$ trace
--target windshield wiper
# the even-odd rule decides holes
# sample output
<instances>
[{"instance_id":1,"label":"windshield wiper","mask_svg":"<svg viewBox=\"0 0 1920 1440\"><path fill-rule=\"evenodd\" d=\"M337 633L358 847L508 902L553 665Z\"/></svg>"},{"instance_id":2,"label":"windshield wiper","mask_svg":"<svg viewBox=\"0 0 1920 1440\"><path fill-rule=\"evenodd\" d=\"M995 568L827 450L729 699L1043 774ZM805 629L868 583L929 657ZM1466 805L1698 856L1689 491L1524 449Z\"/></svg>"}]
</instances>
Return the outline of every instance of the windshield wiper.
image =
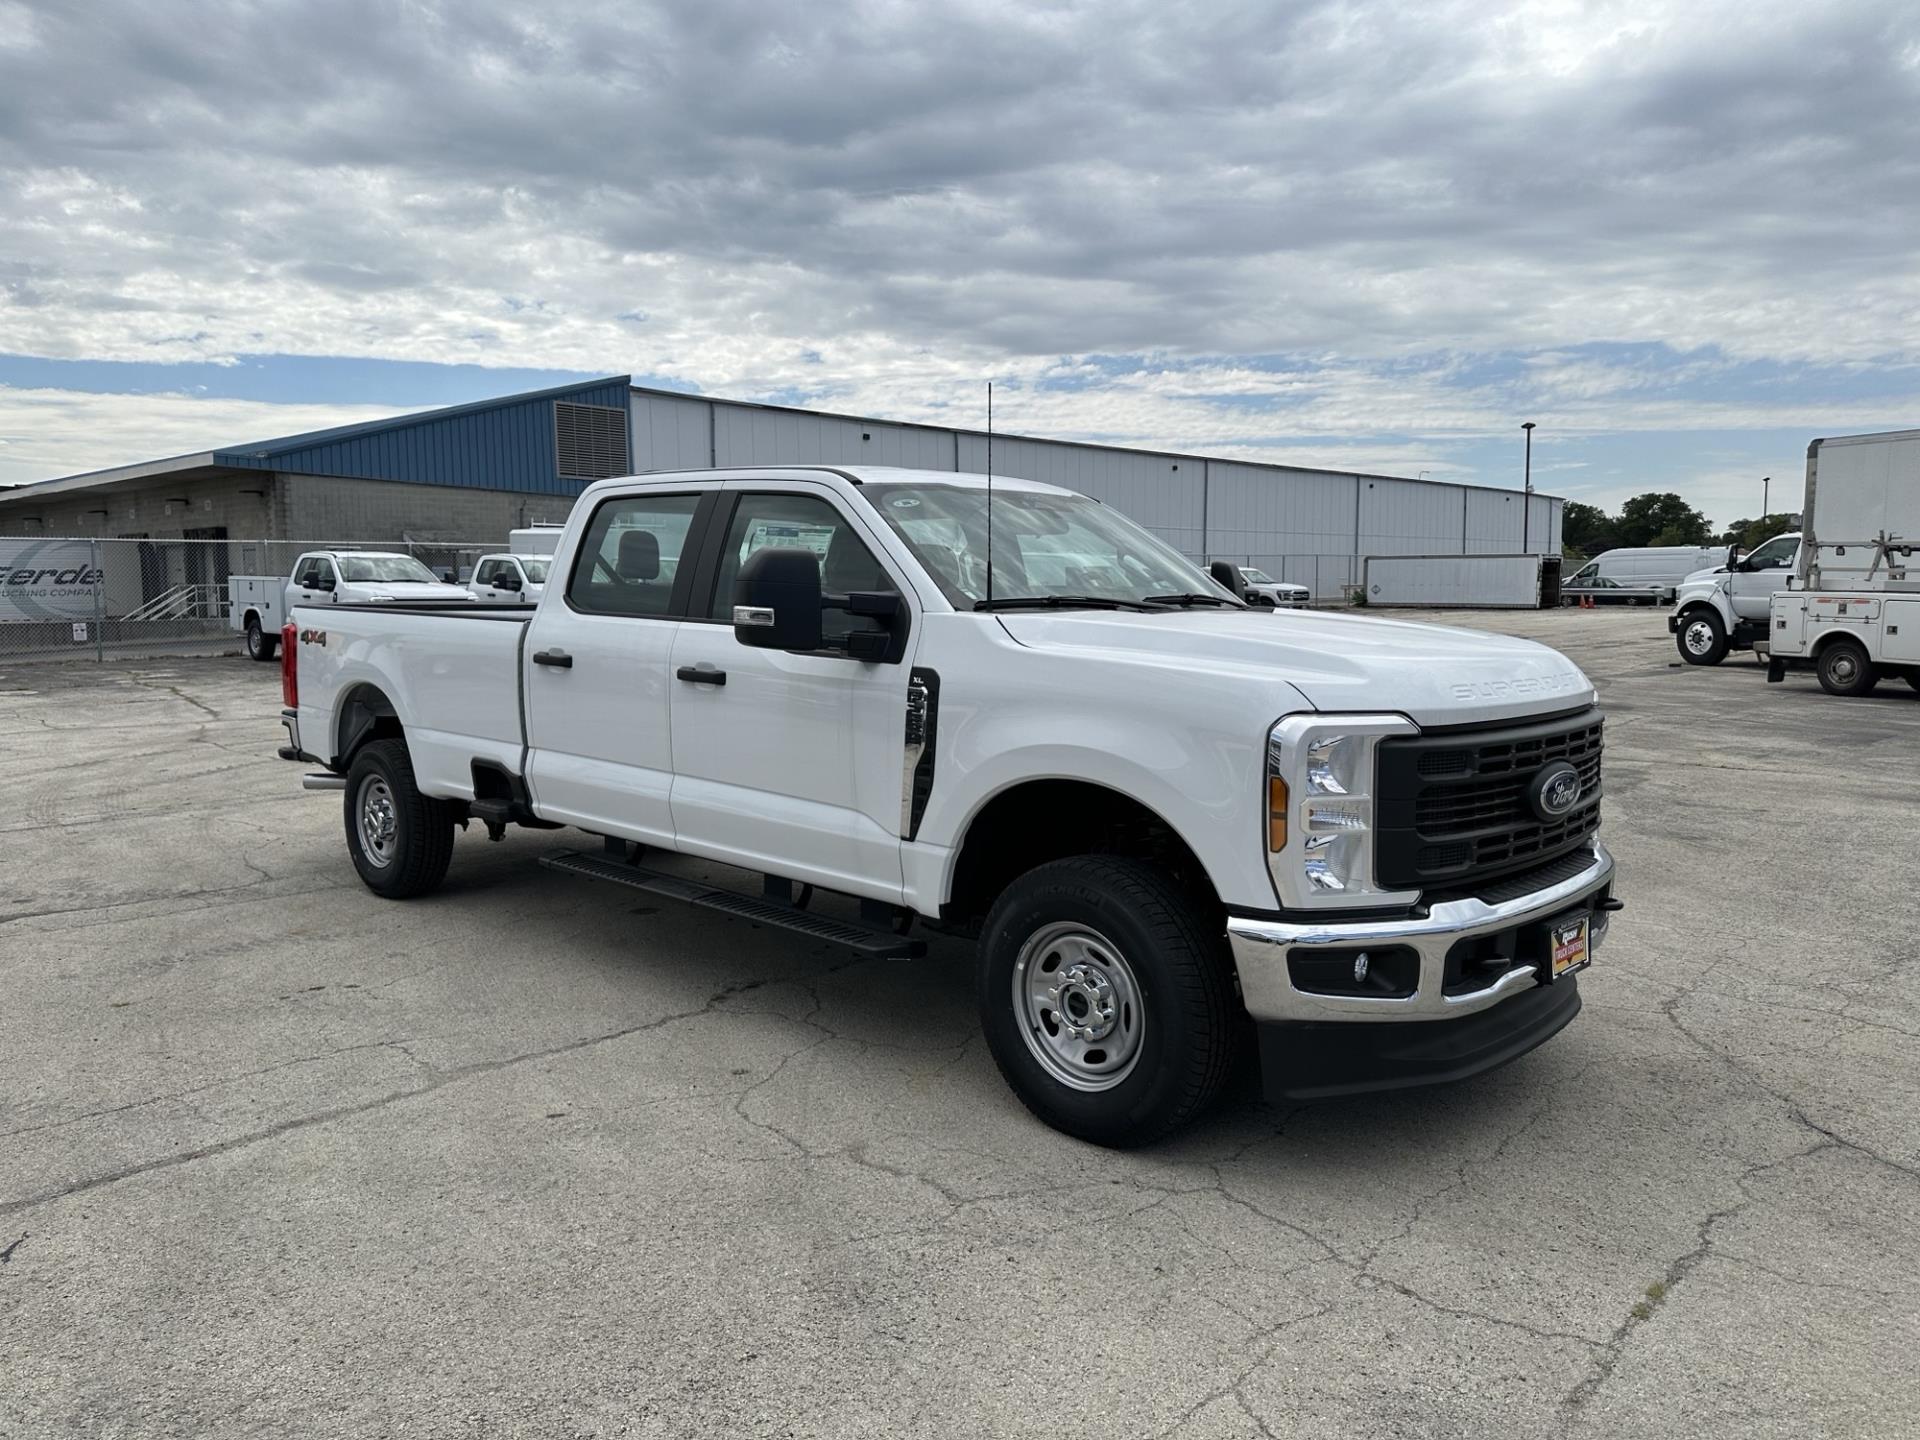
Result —
<instances>
[{"instance_id":1,"label":"windshield wiper","mask_svg":"<svg viewBox=\"0 0 1920 1440\"><path fill-rule=\"evenodd\" d=\"M994 611L1008 609L1088 608L1156 612L1165 607L1158 604L1104 596L1048 594L1037 596L999 597L989 600L977 600L972 608L977 611Z\"/></svg>"},{"instance_id":2,"label":"windshield wiper","mask_svg":"<svg viewBox=\"0 0 1920 1440\"><path fill-rule=\"evenodd\" d=\"M1153 604L1179 606L1184 608L1199 605L1208 605L1229 608L1246 608L1236 601L1207 593L1184 593L1178 594L1151 595L1145 599Z\"/></svg>"}]
</instances>

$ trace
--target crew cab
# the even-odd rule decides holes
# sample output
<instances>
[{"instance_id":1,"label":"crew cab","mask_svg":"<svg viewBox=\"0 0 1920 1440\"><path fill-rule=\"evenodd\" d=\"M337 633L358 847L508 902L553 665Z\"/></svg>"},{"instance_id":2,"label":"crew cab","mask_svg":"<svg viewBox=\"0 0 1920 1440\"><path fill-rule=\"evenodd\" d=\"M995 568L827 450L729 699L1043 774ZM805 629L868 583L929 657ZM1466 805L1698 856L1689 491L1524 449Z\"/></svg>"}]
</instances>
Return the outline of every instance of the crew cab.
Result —
<instances>
[{"instance_id":1,"label":"crew cab","mask_svg":"<svg viewBox=\"0 0 1920 1440\"><path fill-rule=\"evenodd\" d=\"M294 604L469 602L473 598L466 588L439 580L422 562L406 554L360 550L319 550L299 555L288 578L266 575L236 575L229 577L229 622L233 629L243 632L248 655L259 662L271 660Z\"/></svg>"},{"instance_id":2,"label":"crew cab","mask_svg":"<svg viewBox=\"0 0 1920 1440\"><path fill-rule=\"evenodd\" d=\"M466 589L478 600L530 605L538 602L544 592L550 561L549 556L502 553L482 555L476 563Z\"/></svg>"},{"instance_id":3,"label":"crew cab","mask_svg":"<svg viewBox=\"0 0 1920 1440\"><path fill-rule=\"evenodd\" d=\"M1590 681L1561 654L1532 642L1373 617L1304 612L1280 627L1108 505L1028 480L877 468L783 467L671 473L595 482L577 499L536 606L296 606L287 631L283 757L318 766L306 786L342 792L346 851L369 889L397 900L441 884L461 825L575 827L604 841L543 859L560 872L673 897L893 958L919 955L926 927L976 941L976 996L987 1043L1012 1090L1045 1123L1098 1144L1143 1144L1192 1119L1219 1093L1251 1040L1270 1096L1331 1096L1469 1076L1509 1061L1558 1032L1580 1009L1578 981L1616 910L1613 861L1598 840L1602 722ZM719 861L763 876L759 894L695 883L673 855Z\"/></svg>"}]
</instances>

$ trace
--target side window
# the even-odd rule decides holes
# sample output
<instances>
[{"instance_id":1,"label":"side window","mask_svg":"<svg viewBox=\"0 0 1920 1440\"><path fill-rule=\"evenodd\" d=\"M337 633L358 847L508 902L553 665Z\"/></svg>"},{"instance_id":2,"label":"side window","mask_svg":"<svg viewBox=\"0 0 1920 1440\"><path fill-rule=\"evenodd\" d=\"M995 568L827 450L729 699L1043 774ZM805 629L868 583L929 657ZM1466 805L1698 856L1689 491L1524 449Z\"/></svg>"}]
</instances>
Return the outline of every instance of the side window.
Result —
<instances>
[{"instance_id":1,"label":"side window","mask_svg":"<svg viewBox=\"0 0 1920 1440\"><path fill-rule=\"evenodd\" d=\"M1591 584L1598 574L1597 561L1585 566L1572 577L1572 583Z\"/></svg>"},{"instance_id":2,"label":"side window","mask_svg":"<svg viewBox=\"0 0 1920 1440\"><path fill-rule=\"evenodd\" d=\"M617 496L601 502L588 522L568 585L568 599L575 608L590 613L635 616L668 616L675 584L691 523L701 498L699 494Z\"/></svg>"},{"instance_id":3,"label":"side window","mask_svg":"<svg viewBox=\"0 0 1920 1440\"><path fill-rule=\"evenodd\" d=\"M332 580L337 589L338 582L333 561L324 557L316 562L316 580L323 585Z\"/></svg>"},{"instance_id":4,"label":"side window","mask_svg":"<svg viewBox=\"0 0 1920 1440\"><path fill-rule=\"evenodd\" d=\"M490 585L497 571L499 562L491 560L487 560L481 564L474 577L475 584Z\"/></svg>"},{"instance_id":5,"label":"side window","mask_svg":"<svg viewBox=\"0 0 1920 1440\"><path fill-rule=\"evenodd\" d=\"M709 618L731 620L734 590L741 565L759 549L774 547L812 550L821 565L823 592L881 591L894 593L897 587L850 522L829 502L817 496L798 494L752 493L740 495L721 554ZM879 630L881 624L870 617L856 617L839 610L823 611L823 632L831 639L858 630Z\"/></svg>"},{"instance_id":6,"label":"side window","mask_svg":"<svg viewBox=\"0 0 1920 1440\"><path fill-rule=\"evenodd\" d=\"M311 588L315 577L316 561L309 559L301 562L295 573L294 583L303 588Z\"/></svg>"}]
</instances>

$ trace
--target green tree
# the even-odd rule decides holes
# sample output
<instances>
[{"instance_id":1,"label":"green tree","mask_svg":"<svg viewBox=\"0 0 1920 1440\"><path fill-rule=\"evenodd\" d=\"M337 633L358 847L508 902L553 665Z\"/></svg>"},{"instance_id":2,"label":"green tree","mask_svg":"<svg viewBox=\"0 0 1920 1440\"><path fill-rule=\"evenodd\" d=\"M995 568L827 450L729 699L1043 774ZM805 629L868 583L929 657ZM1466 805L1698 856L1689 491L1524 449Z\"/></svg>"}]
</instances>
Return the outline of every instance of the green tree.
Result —
<instances>
[{"instance_id":1,"label":"green tree","mask_svg":"<svg viewBox=\"0 0 1920 1440\"><path fill-rule=\"evenodd\" d=\"M1741 519L1733 522L1721 539L1721 543L1738 545L1744 553L1776 535L1796 529L1797 516L1791 513L1778 513L1763 516L1757 519Z\"/></svg>"},{"instance_id":2,"label":"green tree","mask_svg":"<svg viewBox=\"0 0 1920 1440\"><path fill-rule=\"evenodd\" d=\"M1614 523L1601 507L1569 500L1563 507L1562 520L1563 551L1590 557L1616 545Z\"/></svg>"},{"instance_id":3,"label":"green tree","mask_svg":"<svg viewBox=\"0 0 1920 1440\"><path fill-rule=\"evenodd\" d=\"M1709 543L1713 532L1705 517L1673 492L1650 492L1632 498L1624 503L1616 527L1617 544L1627 547L1662 545L1703 545Z\"/></svg>"}]
</instances>

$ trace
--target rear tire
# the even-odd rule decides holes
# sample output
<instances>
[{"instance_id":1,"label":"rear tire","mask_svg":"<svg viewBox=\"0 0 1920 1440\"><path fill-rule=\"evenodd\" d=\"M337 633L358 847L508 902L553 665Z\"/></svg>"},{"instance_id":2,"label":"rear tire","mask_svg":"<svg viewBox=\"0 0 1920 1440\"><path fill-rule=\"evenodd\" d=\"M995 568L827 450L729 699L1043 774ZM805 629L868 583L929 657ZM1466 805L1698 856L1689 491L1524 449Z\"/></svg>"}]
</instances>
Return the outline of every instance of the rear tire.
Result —
<instances>
[{"instance_id":1,"label":"rear tire","mask_svg":"<svg viewBox=\"0 0 1920 1440\"><path fill-rule=\"evenodd\" d=\"M1147 1145L1195 1118L1220 1095L1243 1029L1220 928L1164 871L1134 859L1094 854L1040 865L1008 886L988 915L979 946L978 997L984 1034L1004 1079L1033 1114L1051 1127L1094 1144L1123 1148Z\"/></svg>"},{"instance_id":2,"label":"rear tire","mask_svg":"<svg viewBox=\"0 0 1920 1440\"><path fill-rule=\"evenodd\" d=\"M349 852L358 873L369 889L386 898L403 899L428 894L441 884L449 867L454 841L454 822L447 802L425 796L417 786L404 739L390 738L370 742L357 753L349 770L343 815Z\"/></svg>"},{"instance_id":3,"label":"rear tire","mask_svg":"<svg viewBox=\"0 0 1920 1440\"><path fill-rule=\"evenodd\" d=\"M1830 643L1821 653L1817 662L1817 676L1824 690L1836 696L1853 697L1868 695L1875 687L1879 676L1864 647L1850 638L1841 638Z\"/></svg>"},{"instance_id":4,"label":"rear tire","mask_svg":"<svg viewBox=\"0 0 1920 1440\"><path fill-rule=\"evenodd\" d=\"M1718 665L1728 653L1729 644L1725 627L1718 614L1710 609L1696 609L1685 613L1681 618L1680 628L1676 634L1676 644L1682 660L1691 665Z\"/></svg>"},{"instance_id":5,"label":"rear tire","mask_svg":"<svg viewBox=\"0 0 1920 1440\"><path fill-rule=\"evenodd\" d=\"M246 649L248 656L259 663L273 660L277 647L279 637L266 635L257 615L249 615L246 622L245 633Z\"/></svg>"}]
</instances>

